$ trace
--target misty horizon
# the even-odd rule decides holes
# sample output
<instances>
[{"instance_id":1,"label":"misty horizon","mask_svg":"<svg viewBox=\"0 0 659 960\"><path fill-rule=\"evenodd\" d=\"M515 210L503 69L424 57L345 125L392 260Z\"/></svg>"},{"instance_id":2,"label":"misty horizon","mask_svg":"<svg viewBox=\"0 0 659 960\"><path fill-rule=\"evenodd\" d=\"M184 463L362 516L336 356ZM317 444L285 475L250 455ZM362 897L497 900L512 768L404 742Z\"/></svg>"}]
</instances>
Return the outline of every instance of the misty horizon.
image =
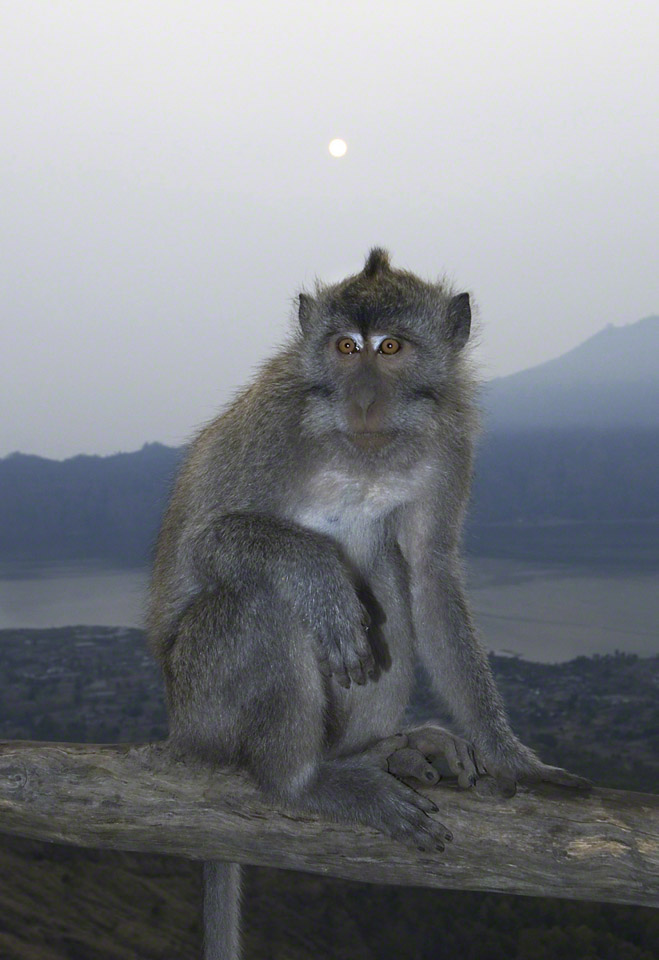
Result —
<instances>
[{"instance_id":1,"label":"misty horizon","mask_svg":"<svg viewBox=\"0 0 659 960\"><path fill-rule=\"evenodd\" d=\"M395 264L432 279L445 274L458 290L469 290L479 316L478 365L485 381L561 355L609 323L628 324L659 309L656 212L657 99L656 8L646 2L620 8L558 2L550 6L475 2L440 7L425 0L404 11L392 0L305 10L289 0L273 6L253 0L241 5L143 3L130 7L78 0L52 6L28 0L0 12L4 61L3 229L0 236L4 324L0 454L19 449L51 456L134 448L149 437L178 445L216 412L288 333L293 296L317 277L329 282L359 270L370 246L389 248ZM327 145L338 136L348 144L344 158L331 157Z\"/></svg>"},{"instance_id":2,"label":"misty horizon","mask_svg":"<svg viewBox=\"0 0 659 960\"><path fill-rule=\"evenodd\" d=\"M528 378L540 375L539 387L547 386L546 377L551 381L559 364L566 360L572 368L576 364L577 380L583 379L583 395L587 396L594 385L606 387L606 379L614 373L614 384L618 381L623 388L623 396L615 399L629 400L629 408L622 411L622 423L627 422L631 425L654 426L657 419L654 398L641 414L639 407L647 397L624 397L624 391L635 383L647 385L648 379L654 380L654 360L657 355L656 342L659 335L659 315L651 315L631 323L618 325L610 323L566 353L556 357L550 357L533 366L481 383L486 392L480 406L489 412L484 421L485 433L494 428L519 427L526 421L526 426L532 428L537 414L537 407L545 401L541 394L535 398L535 402L528 406L529 396L522 395L520 405L515 397L520 377L524 377L528 388ZM60 461L79 456L112 456L132 452L155 444L177 448L185 445L204 423L192 425L186 437L173 440L166 436L145 438L133 448L123 447L115 449L75 450L61 456L50 456L38 450L18 450L0 451L0 460L19 454ZM623 346L623 353L616 355L610 349L599 356L595 345L602 344L602 335L635 333L647 331L651 334L648 341L640 344L627 341ZM573 397L565 396L565 423L569 423L581 402L581 396ZM238 385L227 398L212 411L208 420L220 413L228 406L242 385ZM590 350L590 369L580 366L583 353ZM521 407L520 414L511 413L511 407ZM610 423L614 429L621 425L621 420ZM597 364L603 362L603 369L597 369ZM590 397L591 402L597 402L596 398Z\"/></svg>"},{"instance_id":3,"label":"misty horizon","mask_svg":"<svg viewBox=\"0 0 659 960\"><path fill-rule=\"evenodd\" d=\"M481 378L482 392L480 404L484 417L483 432L486 436L491 430L554 427L610 427L616 430L625 425L652 428L659 425L655 368L659 335L659 315L651 315L625 325L609 324L560 357L550 357L534 366L486 381ZM145 437L132 448L125 446L116 449L74 450L62 456L50 456L37 450L0 451L0 461L18 454L60 461L79 456L114 456L132 452L153 445L179 448L191 439L202 424L191 426L188 436L173 441L167 436ZM240 385L210 414L216 416L231 403ZM560 392L560 399L547 397L546 389ZM641 388L640 393L633 393L634 384ZM607 408L606 418L597 411ZM617 416L611 419L612 404Z\"/></svg>"}]
</instances>

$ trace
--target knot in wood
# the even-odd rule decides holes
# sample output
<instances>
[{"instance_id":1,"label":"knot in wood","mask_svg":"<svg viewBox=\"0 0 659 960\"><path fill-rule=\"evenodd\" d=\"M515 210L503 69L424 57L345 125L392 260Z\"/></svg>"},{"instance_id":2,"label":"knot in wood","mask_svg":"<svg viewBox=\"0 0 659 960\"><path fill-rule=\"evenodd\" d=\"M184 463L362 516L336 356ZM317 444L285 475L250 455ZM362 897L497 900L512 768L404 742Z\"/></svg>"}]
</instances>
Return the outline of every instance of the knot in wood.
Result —
<instances>
[{"instance_id":1,"label":"knot in wood","mask_svg":"<svg viewBox=\"0 0 659 960\"><path fill-rule=\"evenodd\" d=\"M8 792L14 792L23 789L26 785L28 781L28 776L26 768L21 764L14 761L0 762L0 785L2 789Z\"/></svg>"}]
</instances>

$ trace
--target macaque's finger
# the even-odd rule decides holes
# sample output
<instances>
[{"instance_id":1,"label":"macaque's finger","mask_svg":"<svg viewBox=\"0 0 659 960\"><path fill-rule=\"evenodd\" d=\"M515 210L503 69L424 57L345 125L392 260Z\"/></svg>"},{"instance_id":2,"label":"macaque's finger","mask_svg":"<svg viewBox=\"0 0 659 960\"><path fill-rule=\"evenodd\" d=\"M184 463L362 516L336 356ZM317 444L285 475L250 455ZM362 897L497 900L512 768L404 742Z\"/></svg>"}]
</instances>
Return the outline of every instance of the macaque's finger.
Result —
<instances>
[{"instance_id":1,"label":"macaque's finger","mask_svg":"<svg viewBox=\"0 0 659 960\"><path fill-rule=\"evenodd\" d=\"M347 655L344 661L346 671L351 681L359 685L365 684L367 679L367 674L363 664L356 654Z\"/></svg>"},{"instance_id":2,"label":"macaque's finger","mask_svg":"<svg viewBox=\"0 0 659 960\"><path fill-rule=\"evenodd\" d=\"M462 740L462 747L456 738L450 737L446 739L444 756L451 772L457 776L459 786L464 789L474 785L477 779L476 769L469 756L466 743Z\"/></svg>"},{"instance_id":3,"label":"macaque's finger","mask_svg":"<svg viewBox=\"0 0 659 960\"><path fill-rule=\"evenodd\" d=\"M361 630L356 638L354 653L359 660L364 678L364 683L369 678L373 677L376 671L376 666L373 652L367 637Z\"/></svg>"},{"instance_id":4,"label":"macaque's finger","mask_svg":"<svg viewBox=\"0 0 659 960\"><path fill-rule=\"evenodd\" d=\"M397 798L395 819L390 824L389 832L394 838L423 850L443 850L446 842L452 840L452 832L432 816L438 812L437 805L431 800L395 779L391 778L392 790L394 790Z\"/></svg>"},{"instance_id":5,"label":"macaque's finger","mask_svg":"<svg viewBox=\"0 0 659 960\"><path fill-rule=\"evenodd\" d=\"M446 842L452 840L453 835L443 824L419 811L401 815L398 832L392 834L402 842L424 852L428 852L434 849L440 852L444 851Z\"/></svg>"},{"instance_id":6,"label":"macaque's finger","mask_svg":"<svg viewBox=\"0 0 659 960\"><path fill-rule=\"evenodd\" d=\"M350 688L352 682L361 685L365 683L367 678L367 672L360 658L352 647L338 642L327 643L320 641L320 662L324 660L327 665L325 669L329 668L330 674L339 685L346 689Z\"/></svg>"},{"instance_id":7,"label":"macaque's finger","mask_svg":"<svg viewBox=\"0 0 659 960\"><path fill-rule=\"evenodd\" d=\"M378 667L376 663L375 658L371 650L367 657L364 661L364 666L367 676L371 679L375 679L378 675Z\"/></svg>"},{"instance_id":8,"label":"macaque's finger","mask_svg":"<svg viewBox=\"0 0 659 960\"><path fill-rule=\"evenodd\" d=\"M330 660L331 674L337 684L346 689L350 688L351 684L351 679L343 659L337 656Z\"/></svg>"},{"instance_id":9,"label":"macaque's finger","mask_svg":"<svg viewBox=\"0 0 659 960\"><path fill-rule=\"evenodd\" d=\"M438 772L418 750L406 747L391 755L388 760L388 771L399 779L413 778L427 785L436 784L441 778Z\"/></svg>"},{"instance_id":10,"label":"macaque's finger","mask_svg":"<svg viewBox=\"0 0 659 960\"><path fill-rule=\"evenodd\" d=\"M432 725L408 731L409 743L423 754L437 766L437 759L443 759L450 772L457 777L459 786L465 789L475 784L480 774L476 761L473 745L469 742L442 728Z\"/></svg>"},{"instance_id":11,"label":"macaque's finger","mask_svg":"<svg viewBox=\"0 0 659 960\"><path fill-rule=\"evenodd\" d=\"M456 753L456 765L458 769L458 781L460 786L464 788L468 788L475 785L480 775L476 761L474 746L469 742L461 738L454 738L453 743Z\"/></svg>"}]
</instances>

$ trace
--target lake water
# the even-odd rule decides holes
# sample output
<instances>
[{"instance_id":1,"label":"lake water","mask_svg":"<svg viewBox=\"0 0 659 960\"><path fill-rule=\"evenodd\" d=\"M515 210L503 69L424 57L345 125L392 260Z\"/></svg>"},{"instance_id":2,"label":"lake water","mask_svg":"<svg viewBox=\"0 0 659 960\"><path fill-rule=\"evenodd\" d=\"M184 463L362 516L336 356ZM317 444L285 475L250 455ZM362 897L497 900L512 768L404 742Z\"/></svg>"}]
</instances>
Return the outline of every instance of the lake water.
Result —
<instances>
[{"instance_id":1,"label":"lake water","mask_svg":"<svg viewBox=\"0 0 659 960\"><path fill-rule=\"evenodd\" d=\"M469 593L475 618L488 649L519 654L525 658L547 662L565 660L581 654L607 653L619 650L647 655L659 654L659 579L655 573L590 570L504 559L469 558ZM98 565L72 566L56 564L42 566L17 565L0 567L0 628L67 626L72 624L143 626L148 575L147 569L115 569Z\"/></svg>"},{"instance_id":2,"label":"lake water","mask_svg":"<svg viewBox=\"0 0 659 960\"><path fill-rule=\"evenodd\" d=\"M145 603L149 572L146 568L130 569L118 569L99 564L69 565L54 563L41 565L24 564L0 565L0 628L32 627L37 628L65 626L76 624L143 627L146 607Z\"/></svg>"}]
</instances>

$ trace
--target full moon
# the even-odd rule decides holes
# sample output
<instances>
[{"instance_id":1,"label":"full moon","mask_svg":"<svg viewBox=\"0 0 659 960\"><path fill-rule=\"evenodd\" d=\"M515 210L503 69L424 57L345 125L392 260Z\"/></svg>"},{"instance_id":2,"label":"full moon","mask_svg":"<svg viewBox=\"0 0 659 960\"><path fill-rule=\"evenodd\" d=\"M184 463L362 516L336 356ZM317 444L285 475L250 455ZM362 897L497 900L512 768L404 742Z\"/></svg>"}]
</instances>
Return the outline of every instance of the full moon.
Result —
<instances>
[{"instance_id":1,"label":"full moon","mask_svg":"<svg viewBox=\"0 0 659 960\"><path fill-rule=\"evenodd\" d=\"M329 144L328 148L331 155L336 158L343 157L347 151L347 145L345 141L341 139L333 139Z\"/></svg>"}]
</instances>

